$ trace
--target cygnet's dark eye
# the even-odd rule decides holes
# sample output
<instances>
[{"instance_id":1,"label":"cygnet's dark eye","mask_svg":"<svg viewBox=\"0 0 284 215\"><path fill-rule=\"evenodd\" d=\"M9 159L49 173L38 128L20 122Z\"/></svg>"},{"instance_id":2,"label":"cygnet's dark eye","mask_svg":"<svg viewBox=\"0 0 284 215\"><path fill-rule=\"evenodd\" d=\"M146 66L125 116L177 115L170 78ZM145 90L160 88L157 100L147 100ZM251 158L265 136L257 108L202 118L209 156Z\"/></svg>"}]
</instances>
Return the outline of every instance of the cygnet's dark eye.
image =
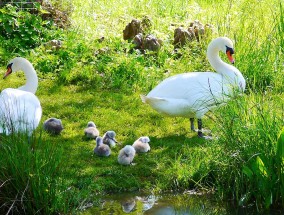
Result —
<instances>
[{"instance_id":1,"label":"cygnet's dark eye","mask_svg":"<svg viewBox=\"0 0 284 215\"><path fill-rule=\"evenodd\" d=\"M11 69L13 63L11 63L7 65L7 69Z\"/></svg>"},{"instance_id":2,"label":"cygnet's dark eye","mask_svg":"<svg viewBox=\"0 0 284 215\"><path fill-rule=\"evenodd\" d=\"M228 51L231 55L234 54L234 49L230 47L226 46L226 53L228 53Z\"/></svg>"}]
</instances>

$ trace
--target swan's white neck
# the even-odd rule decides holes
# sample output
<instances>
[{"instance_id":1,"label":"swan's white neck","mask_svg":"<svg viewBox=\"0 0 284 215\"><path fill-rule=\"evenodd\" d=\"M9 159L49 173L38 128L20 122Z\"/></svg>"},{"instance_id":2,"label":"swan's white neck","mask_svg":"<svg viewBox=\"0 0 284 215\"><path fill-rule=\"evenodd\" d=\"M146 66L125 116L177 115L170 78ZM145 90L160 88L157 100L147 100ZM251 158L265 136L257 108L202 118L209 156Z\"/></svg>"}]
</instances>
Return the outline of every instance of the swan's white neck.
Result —
<instances>
[{"instance_id":1,"label":"swan's white neck","mask_svg":"<svg viewBox=\"0 0 284 215\"><path fill-rule=\"evenodd\" d=\"M18 88L19 89L21 90L30 92L34 94L36 93L38 85L38 78L36 72L33 67L31 63L29 61L25 60L21 62L20 69L21 70L25 73L26 79L26 84Z\"/></svg>"},{"instance_id":2,"label":"swan's white neck","mask_svg":"<svg viewBox=\"0 0 284 215\"><path fill-rule=\"evenodd\" d=\"M235 67L226 63L223 61L222 60L219 55L219 51L221 51L217 43L217 41L214 41L209 44L207 52L207 56L208 60L213 68L215 69L215 71L224 76L231 84L235 84L239 87L241 91L244 91L245 87L245 80L243 76L239 70Z\"/></svg>"}]
</instances>

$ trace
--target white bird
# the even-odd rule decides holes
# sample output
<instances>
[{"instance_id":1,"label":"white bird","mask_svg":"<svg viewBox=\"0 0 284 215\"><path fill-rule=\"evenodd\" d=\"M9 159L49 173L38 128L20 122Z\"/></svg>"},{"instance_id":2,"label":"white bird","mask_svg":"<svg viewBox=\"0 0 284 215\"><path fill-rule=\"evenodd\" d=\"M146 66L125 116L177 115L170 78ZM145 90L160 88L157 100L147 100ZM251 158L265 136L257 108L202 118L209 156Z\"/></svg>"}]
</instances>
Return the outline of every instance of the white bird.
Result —
<instances>
[{"instance_id":1,"label":"white bird","mask_svg":"<svg viewBox=\"0 0 284 215\"><path fill-rule=\"evenodd\" d=\"M141 137L134 142L133 145L132 145L137 153L142 153L150 151L150 146L149 144L150 140L148 136L145 136Z\"/></svg>"},{"instance_id":2,"label":"white bird","mask_svg":"<svg viewBox=\"0 0 284 215\"><path fill-rule=\"evenodd\" d=\"M22 86L17 89L8 88L3 90L0 95L0 133L4 133L7 135L14 132L26 132L30 137L33 131L37 128L41 119L42 114L42 110L39 99L34 95L37 89L38 85L38 78L35 70L30 62L24 58L17 57L10 61L7 67L7 72L5 73L3 78L5 78L12 73L22 70L25 74L26 78L26 84Z\"/></svg>"},{"instance_id":3,"label":"white bird","mask_svg":"<svg viewBox=\"0 0 284 215\"><path fill-rule=\"evenodd\" d=\"M244 91L246 83L244 78L240 71L237 68L222 61L219 55L219 50L226 54L231 63L235 63L232 54L234 54L232 41L226 37L220 37L211 41L207 50L207 57L211 65L216 71L218 73L212 72L194 72L179 74L168 78L163 81L151 91L149 92L147 96L141 95L141 98L143 102L148 104L158 112L168 116L177 117L185 117L190 119L191 125L191 130L194 130L194 118L198 119L198 137L204 137L202 131L202 122L201 118L209 111L225 103L237 93Z\"/></svg>"},{"instance_id":4,"label":"white bird","mask_svg":"<svg viewBox=\"0 0 284 215\"><path fill-rule=\"evenodd\" d=\"M115 147L116 145L116 143L118 143L115 138L116 134L114 131L108 131L104 134L103 139L103 143L109 145L111 147Z\"/></svg>"},{"instance_id":5,"label":"white bird","mask_svg":"<svg viewBox=\"0 0 284 215\"><path fill-rule=\"evenodd\" d=\"M86 137L88 138L97 139L95 138L99 136L99 131L96 126L94 122L90 121L89 121L87 125L87 129L86 127L84 131Z\"/></svg>"},{"instance_id":6,"label":"white bird","mask_svg":"<svg viewBox=\"0 0 284 215\"><path fill-rule=\"evenodd\" d=\"M50 133L53 134L57 135L61 133L61 132L64 128L63 129L62 121L60 119L54 118L50 118L44 121L43 126L44 130L45 130Z\"/></svg>"},{"instance_id":7,"label":"white bird","mask_svg":"<svg viewBox=\"0 0 284 215\"><path fill-rule=\"evenodd\" d=\"M133 146L129 145L127 145L119 151L118 159L118 163L124 165L130 165L132 162L136 153L136 152Z\"/></svg>"},{"instance_id":8,"label":"white bird","mask_svg":"<svg viewBox=\"0 0 284 215\"><path fill-rule=\"evenodd\" d=\"M106 156L106 157L110 155L111 154L111 150L109 146L105 144L103 144L102 137L98 136L96 139L96 146L94 150L95 151L93 152L99 156Z\"/></svg>"}]
</instances>

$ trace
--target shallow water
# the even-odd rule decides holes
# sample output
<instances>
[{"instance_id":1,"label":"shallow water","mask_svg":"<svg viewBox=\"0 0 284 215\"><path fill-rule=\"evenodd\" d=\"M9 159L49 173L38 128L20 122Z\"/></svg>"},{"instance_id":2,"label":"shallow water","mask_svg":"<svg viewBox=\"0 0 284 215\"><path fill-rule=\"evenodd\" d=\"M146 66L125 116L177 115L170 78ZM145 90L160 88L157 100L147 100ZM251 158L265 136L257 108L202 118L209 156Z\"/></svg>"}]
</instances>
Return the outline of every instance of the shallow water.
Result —
<instances>
[{"instance_id":1,"label":"shallow water","mask_svg":"<svg viewBox=\"0 0 284 215\"><path fill-rule=\"evenodd\" d=\"M256 211L252 209L236 208L231 205L222 204L218 203L211 198L207 195L199 195L193 192L187 192L189 193L177 194L166 194L155 196L151 194L131 193L124 193L104 196L97 205L87 204L80 209L86 209L80 214L85 215L93 214L96 215L105 215L128 214L163 215L200 215L207 214L230 215L244 215L261 214ZM272 212L263 213L263 215L273 215L284 214L280 212L276 211Z\"/></svg>"}]
</instances>

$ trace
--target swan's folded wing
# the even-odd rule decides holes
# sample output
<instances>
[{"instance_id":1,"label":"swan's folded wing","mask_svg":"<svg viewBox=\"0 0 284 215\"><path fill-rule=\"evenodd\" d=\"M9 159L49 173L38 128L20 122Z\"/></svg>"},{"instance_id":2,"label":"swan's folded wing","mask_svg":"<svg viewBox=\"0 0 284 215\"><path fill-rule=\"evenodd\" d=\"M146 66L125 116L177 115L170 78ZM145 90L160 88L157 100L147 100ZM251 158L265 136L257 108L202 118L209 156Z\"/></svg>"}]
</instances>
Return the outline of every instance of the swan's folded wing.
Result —
<instances>
[{"instance_id":1,"label":"swan's folded wing","mask_svg":"<svg viewBox=\"0 0 284 215\"><path fill-rule=\"evenodd\" d=\"M154 109L160 113L170 116L175 116L192 117L193 115L196 111L188 102L188 101L184 99L164 98L157 97L141 96L141 98L143 102L148 104Z\"/></svg>"},{"instance_id":2,"label":"swan's folded wing","mask_svg":"<svg viewBox=\"0 0 284 215\"><path fill-rule=\"evenodd\" d=\"M157 102L157 103L160 102L166 101L166 99L157 97L148 97L144 95L140 95L141 99L143 103L147 103L149 104Z\"/></svg>"},{"instance_id":3,"label":"swan's folded wing","mask_svg":"<svg viewBox=\"0 0 284 215\"><path fill-rule=\"evenodd\" d=\"M5 124L1 125L7 130L13 130L17 132L20 131L29 131L31 135L31 133L38 125L40 121L42 113L42 109L39 101L35 95L31 93L15 89L9 89L2 90L0 100L1 100L0 104L0 115L1 121Z\"/></svg>"}]
</instances>

